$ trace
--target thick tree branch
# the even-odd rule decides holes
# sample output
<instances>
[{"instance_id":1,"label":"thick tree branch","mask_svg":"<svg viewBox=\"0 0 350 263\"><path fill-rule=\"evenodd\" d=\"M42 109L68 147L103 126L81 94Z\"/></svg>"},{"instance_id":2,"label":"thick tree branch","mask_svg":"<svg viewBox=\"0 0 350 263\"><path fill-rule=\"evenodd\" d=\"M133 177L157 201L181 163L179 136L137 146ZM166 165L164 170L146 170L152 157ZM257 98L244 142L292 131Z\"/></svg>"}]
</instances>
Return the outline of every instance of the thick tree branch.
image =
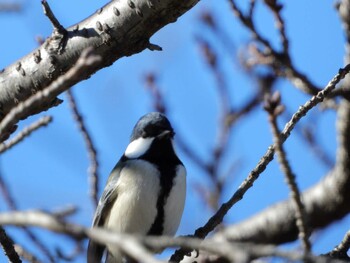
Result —
<instances>
[{"instance_id":1,"label":"thick tree branch","mask_svg":"<svg viewBox=\"0 0 350 263\"><path fill-rule=\"evenodd\" d=\"M20 103L15 107L10 110L10 111L0 123L0 140L9 136L9 134L12 130L13 125L19 120L25 118L30 111L34 108L41 104L42 101L49 100L70 87L80 76L85 71L94 67L101 62L101 57L92 54L92 48L86 48L82 53L78 61L70 70L53 82L49 86L26 99L26 100Z\"/></svg>"},{"instance_id":2,"label":"thick tree branch","mask_svg":"<svg viewBox=\"0 0 350 263\"><path fill-rule=\"evenodd\" d=\"M79 77L70 83L73 85L87 78L100 69L109 66L121 57L130 56L147 48L154 50L156 46L150 44L149 40L151 36L164 26L174 21L200 1L198 0L164 0L160 1L150 0L131 0L129 1L112 1L83 21L67 29L67 34L64 40L55 34L50 37L36 50L1 71L0 76L0 120L17 104L47 86L74 66L82 51L87 47L92 47L97 55L102 56L102 63L81 73ZM35 113L40 112L58 104L58 100L49 96L39 104L27 111L24 118ZM62 41L66 41L63 50Z\"/></svg>"}]
</instances>

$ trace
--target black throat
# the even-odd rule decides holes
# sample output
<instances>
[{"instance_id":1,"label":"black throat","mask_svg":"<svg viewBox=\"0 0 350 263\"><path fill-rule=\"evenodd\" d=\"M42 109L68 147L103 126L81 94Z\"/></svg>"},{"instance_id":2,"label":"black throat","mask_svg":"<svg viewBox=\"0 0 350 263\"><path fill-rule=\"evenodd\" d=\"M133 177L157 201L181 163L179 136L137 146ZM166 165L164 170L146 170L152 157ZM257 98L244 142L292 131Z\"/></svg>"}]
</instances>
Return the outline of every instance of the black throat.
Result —
<instances>
[{"instance_id":1,"label":"black throat","mask_svg":"<svg viewBox=\"0 0 350 263\"><path fill-rule=\"evenodd\" d=\"M158 140L157 138L153 141L149 150L143 155L138 158L144 160L145 160L157 166L159 170L160 174L160 190L157 202L157 215L152 225L147 234L150 235L163 235L165 214L164 208L166 201L171 191L172 187L174 183L174 179L176 175L176 166L182 163L176 155L172 146L172 143L170 139L166 139Z\"/></svg>"}]
</instances>

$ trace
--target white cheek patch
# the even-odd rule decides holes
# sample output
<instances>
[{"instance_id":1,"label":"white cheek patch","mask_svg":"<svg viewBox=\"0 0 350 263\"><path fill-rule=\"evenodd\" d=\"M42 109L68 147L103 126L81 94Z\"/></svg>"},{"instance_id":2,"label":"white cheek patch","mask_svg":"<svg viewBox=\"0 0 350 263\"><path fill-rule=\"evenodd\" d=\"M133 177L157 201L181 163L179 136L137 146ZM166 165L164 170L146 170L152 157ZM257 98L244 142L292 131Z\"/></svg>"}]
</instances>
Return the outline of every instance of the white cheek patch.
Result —
<instances>
[{"instance_id":1,"label":"white cheek patch","mask_svg":"<svg viewBox=\"0 0 350 263\"><path fill-rule=\"evenodd\" d=\"M141 137L135 140L130 143L125 151L125 156L132 159L137 158L145 154L150 147L154 139L155 138L143 138Z\"/></svg>"}]
</instances>

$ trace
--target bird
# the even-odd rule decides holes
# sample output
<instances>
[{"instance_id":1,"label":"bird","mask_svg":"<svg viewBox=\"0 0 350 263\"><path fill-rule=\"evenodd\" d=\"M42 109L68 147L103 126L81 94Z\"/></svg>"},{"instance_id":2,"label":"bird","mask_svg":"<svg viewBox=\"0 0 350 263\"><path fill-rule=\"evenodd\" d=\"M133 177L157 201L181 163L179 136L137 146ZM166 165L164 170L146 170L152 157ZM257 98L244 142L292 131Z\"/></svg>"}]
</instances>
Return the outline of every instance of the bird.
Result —
<instances>
[{"instance_id":1,"label":"bird","mask_svg":"<svg viewBox=\"0 0 350 263\"><path fill-rule=\"evenodd\" d=\"M184 208L186 196L186 168L178 157L174 147L174 139L175 133L168 119L163 113L151 112L139 118L131 133L130 141L124 153L111 172L95 212L92 227L102 227L120 233L143 235L152 235L156 236L163 235L174 236L180 223ZM111 245L105 246L90 240L88 246L87 263L100 263L102 259L107 263L128 262L120 253L117 247Z\"/></svg>"}]
</instances>

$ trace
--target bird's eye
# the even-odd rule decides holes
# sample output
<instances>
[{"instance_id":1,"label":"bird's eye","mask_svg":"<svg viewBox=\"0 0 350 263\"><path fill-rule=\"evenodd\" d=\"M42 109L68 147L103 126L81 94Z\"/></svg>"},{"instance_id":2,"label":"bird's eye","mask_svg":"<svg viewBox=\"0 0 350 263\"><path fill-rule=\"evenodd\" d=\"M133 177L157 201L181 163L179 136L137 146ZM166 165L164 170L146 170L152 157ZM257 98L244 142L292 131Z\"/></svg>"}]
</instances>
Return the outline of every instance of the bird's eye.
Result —
<instances>
[{"instance_id":1,"label":"bird's eye","mask_svg":"<svg viewBox=\"0 0 350 263\"><path fill-rule=\"evenodd\" d=\"M147 132L147 130L146 132L145 130L141 132L141 137L144 138L148 137L149 136Z\"/></svg>"}]
</instances>

